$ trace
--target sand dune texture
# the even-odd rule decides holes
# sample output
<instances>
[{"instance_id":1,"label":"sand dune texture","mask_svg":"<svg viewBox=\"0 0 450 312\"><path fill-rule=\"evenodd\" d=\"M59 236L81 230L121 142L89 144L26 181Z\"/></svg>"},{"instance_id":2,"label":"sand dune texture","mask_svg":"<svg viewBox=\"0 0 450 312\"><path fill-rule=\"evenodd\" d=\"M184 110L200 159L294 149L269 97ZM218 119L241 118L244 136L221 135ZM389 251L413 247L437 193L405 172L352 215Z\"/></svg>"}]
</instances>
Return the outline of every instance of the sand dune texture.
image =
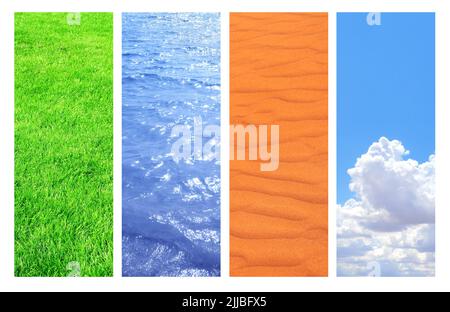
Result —
<instances>
[{"instance_id":1,"label":"sand dune texture","mask_svg":"<svg viewBox=\"0 0 450 312\"><path fill-rule=\"evenodd\" d=\"M328 14L282 13L233 13L230 18L230 79L231 124L280 125L280 162L278 170L271 172L260 172L260 161L231 161L230 168L231 238L230 272L232 276L326 276L328 272L328 97Z\"/></svg>"}]
</instances>

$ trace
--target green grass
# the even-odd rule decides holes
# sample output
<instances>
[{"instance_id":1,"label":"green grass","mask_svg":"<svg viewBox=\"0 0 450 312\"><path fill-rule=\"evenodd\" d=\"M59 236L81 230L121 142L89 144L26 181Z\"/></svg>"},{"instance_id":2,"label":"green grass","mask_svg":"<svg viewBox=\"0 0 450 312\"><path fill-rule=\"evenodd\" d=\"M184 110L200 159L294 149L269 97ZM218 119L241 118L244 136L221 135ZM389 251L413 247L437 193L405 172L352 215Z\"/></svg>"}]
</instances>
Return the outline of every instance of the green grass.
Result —
<instances>
[{"instance_id":1,"label":"green grass","mask_svg":"<svg viewBox=\"0 0 450 312\"><path fill-rule=\"evenodd\" d=\"M15 276L34 276L55 277L68 275L67 265L71 262L79 262L82 276L112 276L113 266L113 100L112 13L81 13L81 25L68 25L65 13L16 13L15 18Z\"/></svg>"}]
</instances>

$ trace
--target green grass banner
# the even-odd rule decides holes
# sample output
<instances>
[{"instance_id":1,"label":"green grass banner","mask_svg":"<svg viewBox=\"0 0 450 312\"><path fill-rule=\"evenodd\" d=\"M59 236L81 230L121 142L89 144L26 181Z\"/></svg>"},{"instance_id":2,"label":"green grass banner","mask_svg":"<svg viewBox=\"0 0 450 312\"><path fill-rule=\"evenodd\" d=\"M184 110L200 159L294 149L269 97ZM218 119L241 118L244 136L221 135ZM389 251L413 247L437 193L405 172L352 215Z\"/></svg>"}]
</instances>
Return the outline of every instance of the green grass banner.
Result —
<instances>
[{"instance_id":1,"label":"green grass banner","mask_svg":"<svg viewBox=\"0 0 450 312\"><path fill-rule=\"evenodd\" d=\"M15 18L15 275L52 277L69 276L112 276L113 270L113 42L113 16L109 13L16 13Z\"/></svg>"}]
</instances>

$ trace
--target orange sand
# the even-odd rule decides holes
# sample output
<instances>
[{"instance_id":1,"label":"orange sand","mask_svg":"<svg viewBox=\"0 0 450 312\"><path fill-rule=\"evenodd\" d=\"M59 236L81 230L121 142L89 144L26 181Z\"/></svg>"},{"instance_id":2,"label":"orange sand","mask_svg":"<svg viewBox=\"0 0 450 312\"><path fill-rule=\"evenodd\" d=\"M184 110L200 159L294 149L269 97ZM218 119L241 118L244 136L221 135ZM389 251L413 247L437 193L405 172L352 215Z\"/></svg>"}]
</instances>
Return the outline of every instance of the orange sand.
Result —
<instances>
[{"instance_id":1,"label":"orange sand","mask_svg":"<svg viewBox=\"0 0 450 312\"><path fill-rule=\"evenodd\" d=\"M230 185L231 221L231 240L230 271L232 276L327 276L328 272L328 74L328 14L282 13L232 13L230 19L230 95L232 124L273 124L280 125L280 168L273 172L260 172L260 161L231 161Z\"/></svg>"}]
</instances>

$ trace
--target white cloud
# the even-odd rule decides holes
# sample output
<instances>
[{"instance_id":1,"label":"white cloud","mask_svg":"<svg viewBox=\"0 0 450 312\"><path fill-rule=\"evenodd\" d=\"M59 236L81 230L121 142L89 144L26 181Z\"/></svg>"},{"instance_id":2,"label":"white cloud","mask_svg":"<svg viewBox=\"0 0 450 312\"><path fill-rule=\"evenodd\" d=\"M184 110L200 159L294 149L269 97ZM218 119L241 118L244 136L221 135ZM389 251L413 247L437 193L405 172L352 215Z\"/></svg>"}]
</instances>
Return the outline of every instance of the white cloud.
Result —
<instances>
[{"instance_id":1,"label":"white cloud","mask_svg":"<svg viewBox=\"0 0 450 312\"><path fill-rule=\"evenodd\" d=\"M430 156L428 161L421 164L411 159L405 159L409 154L400 141L395 140L391 141L383 137L379 141L372 144L367 152L358 159L354 167L347 171L351 178L350 188L355 194L355 198L349 200L343 205L338 207L338 263L339 275L367 275L370 270L367 264L375 261L380 263L382 276L420 276L434 275L435 225L435 164L434 155Z\"/></svg>"}]
</instances>

